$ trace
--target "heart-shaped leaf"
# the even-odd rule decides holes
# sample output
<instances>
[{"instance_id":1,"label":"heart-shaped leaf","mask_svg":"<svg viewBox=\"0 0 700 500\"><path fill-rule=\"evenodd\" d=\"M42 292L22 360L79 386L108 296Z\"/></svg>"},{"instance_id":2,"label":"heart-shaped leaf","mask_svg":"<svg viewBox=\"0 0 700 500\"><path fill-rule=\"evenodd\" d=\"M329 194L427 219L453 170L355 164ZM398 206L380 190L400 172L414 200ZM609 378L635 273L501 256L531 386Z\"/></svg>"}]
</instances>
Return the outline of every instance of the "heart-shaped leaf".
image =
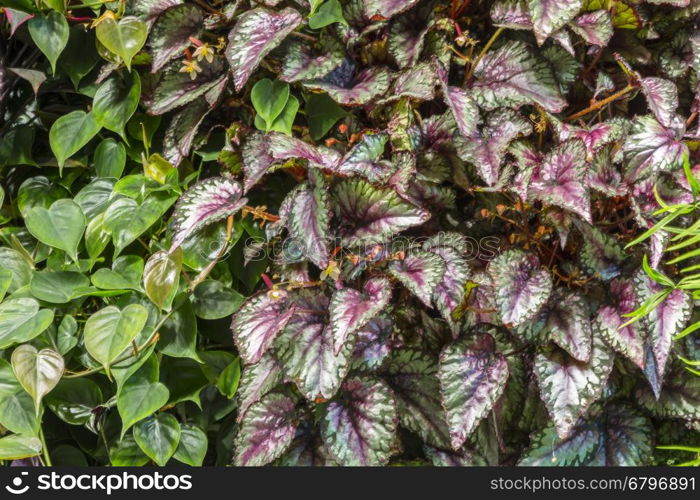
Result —
<instances>
[{"instance_id":1,"label":"heart-shaped leaf","mask_svg":"<svg viewBox=\"0 0 700 500\"><path fill-rule=\"evenodd\" d=\"M171 253L163 251L157 252L151 256L145 266L143 276L143 284L146 294L153 303L161 309L169 310L176 294L179 282L180 272L182 268L183 254L182 250L179 248Z\"/></svg>"},{"instance_id":2,"label":"heart-shaped leaf","mask_svg":"<svg viewBox=\"0 0 700 500\"><path fill-rule=\"evenodd\" d=\"M15 344L28 341L39 335L51 325L54 315L53 311L49 309L40 310L38 302L32 298L13 298L7 300L0 304L0 350Z\"/></svg>"},{"instance_id":3,"label":"heart-shaped leaf","mask_svg":"<svg viewBox=\"0 0 700 500\"><path fill-rule=\"evenodd\" d=\"M117 258L112 264L111 269L105 268L98 269L90 278L93 285L101 289L110 290L122 290L126 289L141 290L140 284L144 269L144 263L142 258L134 255L125 255Z\"/></svg>"},{"instance_id":4,"label":"heart-shaped leaf","mask_svg":"<svg viewBox=\"0 0 700 500\"><path fill-rule=\"evenodd\" d=\"M50 349L43 349L39 351L32 345L24 344L14 350L11 357L12 368L20 384L33 397L37 416L39 414L43 397L53 389L62 377L64 369L64 360L60 354Z\"/></svg>"},{"instance_id":5,"label":"heart-shaped leaf","mask_svg":"<svg viewBox=\"0 0 700 500\"><path fill-rule=\"evenodd\" d=\"M69 41L69 26L64 15L56 11L52 10L47 15L36 15L29 20L28 25L29 32L32 39L37 46L50 62L53 74L55 74L56 62Z\"/></svg>"},{"instance_id":6,"label":"heart-shaped leaf","mask_svg":"<svg viewBox=\"0 0 700 500\"><path fill-rule=\"evenodd\" d=\"M0 438L0 460L16 460L40 455L42 451L42 444L40 438L16 434L13 434Z\"/></svg>"},{"instance_id":7,"label":"heart-shaped leaf","mask_svg":"<svg viewBox=\"0 0 700 500\"><path fill-rule=\"evenodd\" d=\"M118 73L114 73L101 84L94 95L92 114L99 125L125 137L124 127L136 110L140 99L141 91L141 81L137 72L133 72L125 76Z\"/></svg>"},{"instance_id":8,"label":"heart-shaped leaf","mask_svg":"<svg viewBox=\"0 0 700 500\"><path fill-rule=\"evenodd\" d=\"M164 384L158 381L159 371L158 359L154 355L150 355L138 369L123 383L123 387L117 396L117 408L122 420L122 426L121 439L129 428L136 423L149 416L168 402L170 392Z\"/></svg>"},{"instance_id":9,"label":"heart-shaped leaf","mask_svg":"<svg viewBox=\"0 0 700 500\"><path fill-rule=\"evenodd\" d=\"M161 413L155 416L142 420L134 425L133 431L134 439L143 452L159 466L165 466L168 461L174 454L178 446L180 439L181 428L179 423L175 417L167 413Z\"/></svg>"},{"instance_id":10,"label":"heart-shaped leaf","mask_svg":"<svg viewBox=\"0 0 700 500\"><path fill-rule=\"evenodd\" d=\"M0 363L0 374L2 383L0 383L0 425L13 432L30 436L37 435L38 431L40 418L37 417L35 406L33 399L30 395L22 386L17 379L9 362L2 360Z\"/></svg>"},{"instance_id":11,"label":"heart-shaped leaf","mask_svg":"<svg viewBox=\"0 0 700 500\"><path fill-rule=\"evenodd\" d=\"M106 17L101 20L96 28L96 35L101 44L111 52L119 56L129 70L130 68L132 59L145 43L148 35L148 26L142 21L135 17L127 16L117 22L113 17Z\"/></svg>"},{"instance_id":12,"label":"heart-shaped leaf","mask_svg":"<svg viewBox=\"0 0 700 500\"><path fill-rule=\"evenodd\" d=\"M63 304L69 302L74 299L80 297L96 292L94 288L90 287L90 282L88 278L81 273L72 271L44 271L42 272L34 272L30 286L31 294L35 297L40 300L57 304Z\"/></svg>"},{"instance_id":13,"label":"heart-shaped leaf","mask_svg":"<svg viewBox=\"0 0 700 500\"><path fill-rule=\"evenodd\" d=\"M103 365L107 374L110 374L110 365L130 344L143 329L148 318L148 311L144 306L137 304L131 304L120 310L117 306L108 306L90 316L85 324L84 331L85 348L92 357Z\"/></svg>"},{"instance_id":14,"label":"heart-shaped leaf","mask_svg":"<svg viewBox=\"0 0 700 500\"><path fill-rule=\"evenodd\" d=\"M93 161L97 177L117 178L121 178L126 162L126 150L123 143L115 141L113 138L107 138L100 142L95 151Z\"/></svg>"},{"instance_id":15,"label":"heart-shaped leaf","mask_svg":"<svg viewBox=\"0 0 700 500\"><path fill-rule=\"evenodd\" d=\"M197 426L190 424L182 424L180 427L180 439L176 450L173 456L178 461L194 467L201 466L205 458L208 446L208 442L207 435Z\"/></svg>"},{"instance_id":16,"label":"heart-shaped leaf","mask_svg":"<svg viewBox=\"0 0 700 500\"><path fill-rule=\"evenodd\" d=\"M92 113L86 113L82 111L73 111L57 119L51 127L49 134L49 140L52 151L56 157L61 170L66 160L76 153L92 139L100 130L100 126Z\"/></svg>"},{"instance_id":17,"label":"heart-shaped leaf","mask_svg":"<svg viewBox=\"0 0 700 500\"><path fill-rule=\"evenodd\" d=\"M503 392L509 375L508 364L505 357L495 351L495 342L489 334L483 334L472 340L463 340L447 346L440 355L439 378L444 407L447 413L452 448L458 450L472 433L481 419L486 416Z\"/></svg>"},{"instance_id":18,"label":"heart-shaped leaf","mask_svg":"<svg viewBox=\"0 0 700 500\"><path fill-rule=\"evenodd\" d=\"M93 410L103 403L104 401L101 389L95 382L87 378L65 378L60 381L56 387L45 399L47 406L62 420L71 425L84 425L89 421L93 414Z\"/></svg>"},{"instance_id":19,"label":"heart-shaped leaf","mask_svg":"<svg viewBox=\"0 0 700 500\"><path fill-rule=\"evenodd\" d=\"M277 80L273 81L266 78L257 82L253 87L251 91L251 101L259 117L264 121L266 126L265 131L269 131L276 118L282 113L289 99L289 85Z\"/></svg>"},{"instance_id":20,"label":"heart-shaped leaf","mask_svg":"<svg viewBox=\"0 0 700 500\"><path fill-rule=\"evenodd\" d=\"M86 227L86 219L79 205L70 199L62 199L54 202L49 209L38 207L33 208L26 216L26 226L33 236L43 243L66 252L74 261L78 261L77 249Z\"/></svg>"}]
</instances>

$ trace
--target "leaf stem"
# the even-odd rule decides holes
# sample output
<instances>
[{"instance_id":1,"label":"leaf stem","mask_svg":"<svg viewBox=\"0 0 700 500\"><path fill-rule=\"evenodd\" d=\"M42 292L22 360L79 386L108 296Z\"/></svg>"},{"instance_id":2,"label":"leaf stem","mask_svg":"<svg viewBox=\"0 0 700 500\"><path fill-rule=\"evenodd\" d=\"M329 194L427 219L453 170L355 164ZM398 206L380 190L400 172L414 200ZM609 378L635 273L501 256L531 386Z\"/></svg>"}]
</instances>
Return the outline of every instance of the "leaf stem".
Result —
<instances>
[{"instance_id":1,"label":"leaf stem","mask_svg":"<svg viewBox=\"0 0 700 500\"><path fill-rule=\"evenodd\" d=\"M504 30L504 27L499 27L487 42L471 65L469 70L465 79L467 81L472 77L475 70L478 64L498 38Z\"/></svg>"},{"instance_id":2,"label":"leaf stem","mask_svg":"<svg viewBox=\"0 0 700 500\"><path fill-rule=\"evenodd\" d=\"M50 457L44 434L43 429L44 428L40 427L39 432L39 437L42 444L42 452L44 459L45 465L48 466L52 466L52 463Z\"/></svg>"},{"instance_id":3,"label":"leaf stem","mask_svg":"<svg viewBox=\"0 0 700 500\"><path fill-rule=\"evenodd\" d=\"M636 88L636 86L629 84L621 90L615 93L604 99L595 102L588 107L567 117L565 121L572 121L582 117L586 115L591 112L595 111L602 108L608 104L614 101L619 99L627 94Z\"/></svg>"}]
</instances>

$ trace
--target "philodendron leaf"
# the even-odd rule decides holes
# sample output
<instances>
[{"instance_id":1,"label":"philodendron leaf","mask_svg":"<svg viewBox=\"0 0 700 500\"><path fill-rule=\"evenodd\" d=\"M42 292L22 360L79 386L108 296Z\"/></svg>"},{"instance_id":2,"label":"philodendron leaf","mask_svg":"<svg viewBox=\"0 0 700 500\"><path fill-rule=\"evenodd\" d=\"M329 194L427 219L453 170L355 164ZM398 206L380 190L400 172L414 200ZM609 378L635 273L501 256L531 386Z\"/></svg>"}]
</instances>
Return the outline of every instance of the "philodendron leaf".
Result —
<instances>
[{"instance_id":1,"label":"philodendron leaf","mask_svg":"<svg viewBox=\"0 0 700 500\"><path fill-rule=\"evenodd\" d=\"M88 278L81 273L72 271L45 271L34 273L30 285L30 291L33 296L40 300L57 304L64 304L76 298L84 296L96 292L94 288L90 287L90 282Z\"/></svg>"},{"instance_id":2,"label":"philodendron leaf","mask_svg":"<svg viewBox=\"0 0 700 500\"><path fill-rule=\"evenodd\" d=\"M329 302L324 293L304 295L295 301L297 312L288 323L275 342L275 354L286 377L295 382L299 389L309 401L314 401L318 398L329 399L334 396L348 371L353 346L351 342L346 343L337 355L334 353L332 332L325 315Z\"/></svg>"},{"instance_id":3,"label":"philodendron leaf","mask_svg":"<svg viewBox=\"0 0 700 500\"><path fill-rule=\"evenodd\" d=\"M537 377L541 396L554 422L558 434L562 439L567 437L572 430L577 420L600 395L606 383L613 366L614 357L607 347L595 337L588 364L576 360L557 348L548 348L536 355L534 370Z\"/></svg>"},{"instance_id":4,"label":"philodendron leaf","mask_svg":"<svg viewBox=\"0 0 700 500\"><path fill-rule=\"evenodd\" d=\"M683 159L688 151L686 144L680 140L680 134L673 129L662 126L652 115L636 117L631 130L624 143L623 148L626 165L626 172L625 177L634 181L664 171L671 171L683 167Z\"/></svg>"},{"instance_id":5,"label":"philodendron leaf","mask_svg":"<svg viewBox=\"0 0 700 500\"><path fill-rule=\"evenodd\" d=\"M323 3L309 19L309 27L312 29L320 29L331 24L337 23L348 24L343 16L342 7L339 0L328 0Z\"/></svg>"},{"instance_id":6,"label":"philodendron leaf","mask_svg":"<svg viewBox=\"0 0 700 500\"><path fill-rule=\"evenodd\" d=\"M495 352L495 342L489 334L482 334L472 340L462 340L447 346L440 355L439 377L444 409L446 409L452 448L456 450L460 448L476 428L477 424L491 409L504 390L509 373L506 358Z\"/></svg>"},{"instance_id":7,"label":"philodendron leaf","mask_svg":"<svg viewBox=\"0 0 700 500\"><path fill-rule=\"evenodd\" d=\"M281 43L283 39L301 23L303 17L295 10L287 7L278 13L264 8L256 8L245 12L238 19L234 28L230 33L228 38L229 42L226 51L226 56L233 72L235 88L239 92L246 83L253 72L267 54Z\"/></svg>"},{"instance_id":8,"label":"philodendron leaf","mask_svg":"<svg viewBox=\"0 0 700 500\"><path fill-rule=\"evenodd\" d=\"M530 195L545 202L574 212L590 223L591 219L590 201L588 192L584 182L586 149L582 140L574 139L563 143L546 155L538 172L532 177L529 188Z\"/></svg>"},{"instance_id":9,"label":"philodendron leaf","mask_svg":"<svg viewBox=\"0 0 700 500\"><path fill-rule=\"evenodd\" d=\"M311 135L314 140L319 140L331 129L336 122L348 114L339 106L326 94L311 94L306 102L305 112Z\"/></svg>"},{"instance_id":10,"label":"philodendron leaf","mask_svg":"<svg viewBox=\"0 0 700 500\"><path fill-rule=\"evenodd\" d=\"M22 386L16 378L9 362L2 360L0 363L0 376L2 376L2 383L0 383L0 425L13 432L28 435L37 435L40 417L38 418L36 413L34 401L30 395Z\"/></svg>"},{"instance_id":11,"label":"philodendron leaf","mask_svg":"<svg viewBox=\"0 0 700 500\"><path fill-rule=\"evenodd\" d=\"M431 307L433 295L447 268L445 260L436 254L420 250L410 250L404 259L390 263L388 271L393 277L397 279L421 300L426 306Z\"/></svg>"},{"instance_id":12,"label":"philodendron leaf","mask_svg":"<svg viewBox=\"0 0 700 500\"><path fill-rule=\"evenodd\" d=\"M201 466L205 458L208 445L207 435L197 426L190 424L182 424L180 427L180 437L178 445L173 458L181 462L194 467Z\"/></svg>"},{"instance_id":13,"label":"philodendron leaf","mask_svg":"<svg viewBox=\"0 0 700 500\"><path fill-rule=\"evenodd\" d=\"M0 438L0 460L17 460L40 455L42 451L42 444L40 438L16 434L11 434Z\"/></svg>"},{"instance_id":14,"label":"philodendron leaf","mask_svg":"<svg viewBox=\"0 0 700 500\"><path fill-rule=\"evenodd\" d=\"M183 253L181 248L177 248L174 252L169 253L164 251L157 252L151 256L145 266L143 274L143 286L147 296L156 306L162 310L170 310L171 304L177 292L183 259Z\"/></svg>"},{"instance_id":15,"label":"philodendron leaf","mask_svg":"<svg viewBox=\"0 0 700 500\"><path fill-rule=\"evenodd\" d=\"M510 107L519 107L525 104L536 103L551 112L560 112L566 105L566 101L562 97L547 62L534 56L523 42L507 42L498 49L489 51L479 62L474 73L476 80L473 85L472 92L474 98L481 107L490 110L503 106Z\"/></svg>"},{"instance_id":16,"label":"philodendron leaf","mask_svg":"<svg viewBox=\"0 0 700 500\"><path fill-rule=\"evenodd\" d=\"M47 15L36 14L28 21L28 30L33 41L49 61L53 72L55 75L56 62L64 49L68 43L70 31L68 23L65 16L59 12L52 10Z\"/></svg>"},{"instance_id":17,"label":"philodendron leaf","mask_svg":"<svg viewBox=\"0 0 700 500\"><path fill-rule=\"evenodd\" d=\"M269 131L276 118L282 113L289 99L289 85L283 82L277 80L273 81L266 78L257 82L253 87L251 91L251 101L259 117L263 120L266 126L264 130Z\"/></svg>"},{"instance_id":18,"label":"philodendron leaf","mask_svg":"<svg viewBox=\"0 0 700 500\"><path fill-rule=\"evenodd\" d=\"M494 281L494 285L498 312L503 323L516 326L532 318L548 300L552 289L552 279L548 270L541 267L536 256L527 254L519 250L509 250L496 257L489 266L489 271Z\"/></svg>"},{"instance_id":19,"label":"philodendron leaf","mask_svg":"<svg viewBox=\"0 0 700 500\"><path fill-rule=\"evenodd\" d=\"M93 285L101 289L110 290L121 290L126 289L141 290L141 280L144 269L144 263L141 257L133 255L125 255L117 258L112 264L111 269L105 268L98 269L90 278Z\"/></svg>"},{"instance_id":20,"label":"philodendron leaf","mask_svg":"<svg viewBox=\"0 0 700 500\"><path fill-rule=\"evenodd\" d=\"M295 312L295 307L289 307L287 300L287 292L280 290L274 290L262 292L248 299L240 308L234 316L231 326L233 337L242 359L247 364L257 363L270 346L277 335L287 324Z\"/></svg>"},{"instance_id":21,"label":"philodendron leaf","mask_svg":"<svg viewBox=\"0 0 700 500\"><path fill-rule=\"evenodd\" d=\"M331 333L333 340L333 350L336 355L341 351L349 336L357 331L386 307L391 297L391 283L385 278L374 278L366 281L362 292L351 288L344 288L336 291L332 296L329 308Z\"/></svg>"},{"instance_id":22,"label":"philodendron leaf","mask_svg":"<svg viewBox=\"0 0 700 500\"><path fill-rule=\"evenodd\" d=\"M113 138L108 138L101 141L95 151L93 161L97 177L110 178L120 178L124 170L126 162L126 149L123 143L115 141Z\"/></svg>"},{"instance_id":23,"label":"philodendron leaf","mask_svg":"<svg viewBox=\"0 0 700 500\"><path fill-rule=\"evenodd\" d=\"M173 228L174 234L171 246L171 252L183 243L187 238L207 225L225 218L236 213L247 203L247 199L242 197L242 189L239 183L224 177L213 177L197 183L181 196L176 205L173 221Z\"/></svg>"},{"instance_id":24,"label":"philodendron leaf","mask_svg":"<svg viewBox=\"0 0 700 500\"><path fill-rule=\"evenodd\" d=\"M44 309L40 310L38 302L32 298L13 298L6 300L0 304L0 349L6 348L14 344L28 341L36 337L49 327L53 320L54 314L51 309Z\"/></svg>"},{"instance_id":25,"label":"philodendron leaf","mask_svg":"<svg viewBox=\"0 0 700 500\"><path fill-rule=\"evenodd\" d=\"M63 378L52 392L48 394L45 401L48 407L62 420L71 425L83 425L88 423L93 414L92 411L104 402L103 396L100 387L94 382L87 378Z\"/></svg>"},{"instance_id":26,"label":"philodendron leaf","mask_svg":"<svg viewBox=\"0 0 700 500\"><path fill-rule=\"evenodd\" d=\"M115 73L103 82L97 90L94 97L92 114L99 125L119 134L124 138L125 134L124 127L136 110L138 105L141 93L141 82L137 71L123 75Z\"/></svg>"},{"instance_id":27,"label":"philodendron leaf","mask_svg":"<svg viewBox=\"0 0 700 500\"><path fill-rule=\"evenodd\" d=\"M678 91L676 86L672 81L654 77L648 77L639 79L639 81L642 92L646 97L649 108L655 116L660 124L666 127L671 127L678 108Z\"/></svg>"},{"instance_id":28,"label":"philodendron leaf","mask_svg":"<svg viewBox=\"0 0 700 500\"><path fill-rule=\"evenodd\" d=\"M168 387L158 381L159 363L155 355L150 355L140 367L124 382L121 390L117 396L117 408L122 421L121 440L132 425L149 416L168 402L169 392Z\"/></svg>"},{"instance_id":29,"label":"philodendron leaf","mask_svg":"<svg viewBox=\"0 0 700 500\"><path fill-rule=\"evenodd\" d=\"M583 5L583 0L527 0L528 8L531 18L536 38L539 45L542 45L547 38L574 18Z\"/></svg>"},{"instance_id":30,"label":"philodendron leaf","mask_svg":"<svg viewBox=\"0 0 700 500\"><path fill-rule=\"evenodd\" d=\"M388 19L413 7L418 3L418 0L366 0L364 3L364 12L367 18L378 17L384 19Z\"/></svg>"},{"instance_id":31,"label":"philodendron leaf","mask_svg":"<svg viewBox=\"0 0 700 500\"><path fill-rule=\"evenodd\" d=\"M382 242L387 238L410 227L422 224L430 218L429 212L420 208L416 207L405 201L393 190L389 188L378 188L363 179L347 179L337 184L333 196L335 203L335 213L339 221L339 231L343 244L350 246Z\"/></svg>"},{"instance_id":32,"label":"philodendron leaf","mask_svg":"<svg viewBox=\"0 0 700 500\"><path fill-rule=\"evenodd\" d=\"M394 394L397 404L400 424L413 432L432 445L442 448L449 448L450 444L449 433L445 411L443 407L438 376L438 361L435 356L418 350L404 348L393 351L385 366L385 370L388 376L388 383Z\"/></svg>"},{"instance_id":33,"label":"philodendron leaf","mask_svg":"<svg viewBox=\"0 0 700 500\"><path fill-rule=\"evenodd\" d=\"M398 419L396 404L389 388L381 381L368 378L353 377L347 380L343 385L340 395L330 402L321 421L321 433L323 440L329 451L341 466L377 466L386 465L396 448L396 431Z\"/></svg>"},{"instance_id":34,"label":"philodendron leaf","mask_svg":"<svg viewBox=\"0 0 700 500\"><path fill-rule=\"evenodd\" d=\"M49 134L49 142L52 150L56 158L60 169L62 169L65 161L76 153L92 139L99 131L101 127L92 113L86 113L83 111L73 111L57 119L51 127Z\"/></svg>"},{"instance_id":35,"label":"philodendron leaf","mask_svg":"<svg viewBox=\"0 0 700 500\"><path fill-rule=\"evenodd\" d=\"M174 454L179 444L181 431L180 425L175 417L167 413L159 413L158 415L142 420L134 425L133 432L134 439L143 452L159 466L165 466L168 461Z\"/></svg>"},{"instance_id":36,"label":"philodendron leaf","mask_svg":"<svg viewBox=\"0 0 700 500\"><path fill-rule=\"evenodd\" d=\"M142 21L135 17L128 16L121 19L117 22L114 17L107 17L103 18L96 27L96 35L101 44L111 52L119 56L129 70L130 68L132 59L145 43L148 35L148 26Z\"/></svg>"},{"instance_id":37,"label":"philodendron leaf","mask_svg":"<svg viewBox=\"0 0 700 500\"><path fill-rule=\"evenodd\" d=\"M25 221L29 232L40 241L48 245L66 252L76 263L78 259L77 249L86 227L86 219L79 205L70 199L62 199L54 202L48 209L38 206L28 212Z\"/></svg>"},{"instance_id":38,"label":"philodendron leaf","mask_svg":"<svg viewBox=\"0 0 700 500\"><path fill-rule=\"evenodd\" d=\"M310 171L309 174L313 184L299 186L292 195L287 225L290 235L302 249L305 256L318 267L323 270L327 268L329 261L329 226L330 214L328 188L322 174Z\"/></svg>"},{"instance_id":39,"label":"philodendron leaf","mask_svg":"<svg viewBox=\"0 0 700 500\"><path fill-rule=\"evenodd\" d=\"M39 414L43 397L53 389L62 377L64 369L64 361L62 356L55 351L47 348L39 351L32 345L25 344L16 348L13 352L11 358L12 369L20 384L33 398L37 416Z\"/></svg>"},{"instance_id":40,"label":"philodendron leaf","mask_svg":"<svg viewBox=\"0 0 700 500\"><path fill-rule=\"evenodd\" d=\"M297 427L296 401L283 393L270 393L249 408L242 421L235 440L234 463L239 466L258 466L265 465L279 457L291 443L295 435Z\"/></svg>"},{"instance_id":41,"label":"philodendron leaf","mask_svg":"<svg viewBox=\"0 0 700 500\"><path fill-rule=\"evenodd\" d=\"M108 306L90 316L85 324L84 331L85 346L89 354L103 366L108 375L110 371L110 365L131 343L143 329L148 318L148 311L144 306L137 304L131 304L120 310L117 306Z\"/></svg>"}]
</instances>

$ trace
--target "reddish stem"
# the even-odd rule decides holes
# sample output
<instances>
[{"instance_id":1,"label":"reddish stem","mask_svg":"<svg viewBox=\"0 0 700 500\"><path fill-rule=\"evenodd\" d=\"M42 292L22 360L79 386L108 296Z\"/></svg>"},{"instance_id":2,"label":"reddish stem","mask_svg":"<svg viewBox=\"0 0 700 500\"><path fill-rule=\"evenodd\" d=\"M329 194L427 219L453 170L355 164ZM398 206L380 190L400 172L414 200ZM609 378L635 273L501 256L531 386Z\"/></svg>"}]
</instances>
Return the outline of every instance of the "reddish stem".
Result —
<instances>
[{"instance_id":1,"label":"reddish stem","mask_svg":"<svg viewBox=\"0 0 700 500\"><path fill-rule=\"evenodd\" d=\"M270 278L264 273L263 274L262 272L261 277L268 289L272 289L274 288L274 284Z\"/></svg>"}]
</instances>

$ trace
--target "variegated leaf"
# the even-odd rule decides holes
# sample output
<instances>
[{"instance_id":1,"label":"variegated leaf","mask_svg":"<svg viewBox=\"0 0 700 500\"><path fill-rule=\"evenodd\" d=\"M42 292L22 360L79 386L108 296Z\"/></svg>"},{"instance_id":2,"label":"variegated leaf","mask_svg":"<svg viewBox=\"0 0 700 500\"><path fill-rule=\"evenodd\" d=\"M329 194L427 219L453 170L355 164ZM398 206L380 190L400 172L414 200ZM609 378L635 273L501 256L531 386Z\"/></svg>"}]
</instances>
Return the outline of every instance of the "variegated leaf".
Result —
<instances>
[{"instance_id":1,"label":"variegated leaf","mask_svg":"<svg viewBox=\"0 0 700 500\"><path fill-rule=\"evenodd\" d=\"M587 12L577 17L570 25L571 29L585 40L589 44L605 47L608 43L613 34L613 26L610 14L607 10L595 10L597 11Z\"/></svg>"},{"instance_id":2,"label":"variegated leaf","mask_svg":"<svg viewBox=\"0 0 700 500\"><path fill-rule=\"evenodd\" d=\"M494 281L495 299L500 317L504 324L517 326L533 318L549 298L552 288L552 279L547 269L542 268L536 256L527 254L519 250L510 250L501 254L492 261L489 266L489 272Z\"/></svg>"},{"instance_id":3,"label":"variegated leaf","mask_svg":"<svg viewBox=\"0 0 700 500\"><path fill-rule=\"evenodd\" d=\"M684 155L688 152L687 146L680 139L682 134L674 129L664 127L652 116L647 115L636 118L633 124L632 129L623 146L626 165L626 179L637 181L644 177L650 176L657 173L682 168Z\"/></svg>"},{"instance_id":4,"label":"variegated leaf","mask_svg":"<svg viewBox=\"0 0 700 500\"><path fill-rule=\"evenodd\" d=\"M431 307L432 299L433 295L438 284L440 283L447 268L447 264L443 258L433 253L419 250L411 250L405 259L397 261L391 263L388 270L391 275L398 280L424 303L426 306Z\"/></svg>"},{"instance_id":5,"label":"variegated leaf","mask_svg":"<svg viewBox=\"0 0 700 500\"><path fill-rule=\"evenodd\" d=\"M343 385L341 393L337 398L330 402L321 421L321 434L327 448L341 466L378 466L385 465L396 450L396 430L398 418L396 404L390 389L381 381L365 378L354 377L347 380Z\"/></svg>"},{"instance_id":6,"label":"variegated leaf","mask_svg":"<svg viewBox=\"0 0 700 500\"><path fill-rule=\"evenodd\" d=\"M290 44L280 75L280 80L291 83L303 80L317 79L321 79L340 66L343 62L345 55L341 47L334 44L322 53L314 57L309 52L308 45L300 42Z\"/></svg>"},{"instance_id":7,"label":"variegated leaf","mask_svg":"<svg viewBox=\"0 0 700 500\"><path fill-rule=\"evenodd\" d=\"M300 185L292 195L292 200L287 224L291 238L295 239L307 258L322 270L327 268L329 260L329 251L328 247L329 235L329 221L330 217L327 186L322 174L309 171L310 179L314 184Z\"/></svg>"},{"instance_id":8,"label":"variegated leaf","mask_svg":"<svg viewBox=\"0 0 700 500\"><path fill-rule=\"evenodd\" d=\"M605 233L595 226L579 222L575 220L574 223L583 235L584 243L580 253L580 258L583 265L591 274L596 273L604 280L607 281L620 275L621 271L621 265L626 257L621 246L612 236Z\"/></svg>"},{"instance_id":9,"label":"variegated leaf","mask_svg":"<svg viewBox=\"0 0 700 500\"><path fill-rule=\"evenodd\" d=\"M152 50L152 72L156 72L172 59L182 53L184 49L190 46L190 37L197 37L202 26L204 17L200 8L192 4L180 4L169 8L162 14L158 18L150 33L150 43Z\"/></svg>"},{"instance_id":10,"label":"variegated leaf","mask_svg":"<svg viewBox=\"0 0 700 500\"><path fill-rule=\"evenodd\" d=\"M546 336L578 361L588 362L590 358L592 343L590 312L584 296L579 293L566 291L558 288L552 295L548 305L544 307L541 314L544 323L543 330Z\"/></svg>"},{"instance_id":11,"label":"variegated leaf","mask_svg":"<svg viewBox=\"0 0 700 500\"><path fill-rule=\"evenodd\" d=\"M337 184L333 193L335 214L338 221L337 230L341 237L341 243L350 246L382 242L387 238L411 227L422 224L430 218L429 212L414 206L400 198L396 192L389 188L377 188L365 180L356 178L343 180Z\"/></svg>"},{"instance_id":12,"label":"variegated leaf","mask_svg":"<svg viewBox=\"0 0 700 500\"><path fill-rule=\"evenodd\" d=\"M376 98L385 94L390 87L391 77L389 70L385 67L370 67L359 71L346 85L340 85L331 81L325 80L314 80L302 83L305 87L314 90L327 92L329 96L339 104L349 106L357 106L366 104Z\"/></svg>"},{"instance_id":13,"label":"variegated leaf","mask_svg":"<svg viewBox=\"0 0 700 500\"><path fill-rule=\"evenodd\" d=\"M238 310L234 316L231 327L236 345L241 357L246 364L257 363L269 348L279 332L285 327L295 313L295 306L290 306L287 300L287 292L279 290L264 291L248 299Z\"/></svg>"},{"instance_id":14,"label":"variegated leaf","mask_svg":"<svg viewBox=\"0 0 700 500\"><path fill-rule=\"evenodd\" d=\"M373 134L367 134L363 135L359 142L353 146L337 165L333 169L338 175L347 176L352 176L359 175L374 183L385 182L394 172L394 168L390 163L380 160L384 152L385 146L388 140L388 134L384 132Z\"/></svg>"},{"instance_id":15,"label":"variegated leaf","mask_svg":"<svg viewBox=\"0 0 700 500\"><path fill-rule=\"evenodd\" d=\"M535 357L534 370L538 380L541 397L545 404L555 425L559 437L563 439L569 435L578 419L600 395L606 383L613 366L614 356L602 342L595 337L589 362L585 363L575 360L563 351L556 348L547 348Z\"/></svg>"},{"instance_id":16,"label":"variegated leaf","mask_svg":"<svg viewBox=\"0 0 700 500\"><path fill-rule=\"evenodd\" d=\"M420 9L407 13L393 20L390 26L388 42L388 51L395 60L400 68L409 68L413 66L417 63L422 51L426 34L433 24L432 20L425 18L425 13Z\"/></svg>"},{"instance_id":17,"label":"variegated leaf","mask_svg":"<svg viewBox=\"0 0 700 500\"><path fill-rule=\"evenodd\" d=\"M226 55L232 70L235 87L237 91L241 90L264 57L281 43L283 39L301 23L303 17L295 10L287 7L278 13L264 8L256 8L245 12L239 17L234 28L229 34Z\"/></svg>"},{"instance_id":18,"label":"variegated leaf","mask_svg":"<svg viewBox=\"0 0 700 500\"><path fill-rule=\"evenodd\" d=\"M465 245L466 241L461 234L453 233L440 233L436 236L426 241L423 246L425 250L440 256L445 263L446 267L441 279L438 283L433 294L433 301L443 317L452 328L453 335L457 334L457 324L451 314L463 303L465 295L465 287L470 274L470 269L465 257L466 249Z\"/></svg>"},{"instance_id":19,"label":"variegated leaf","mask_svg":"<svg viewBox=\"0 0 700 500\"><path fill-rule=\"evenodd\" d=\"M367 18L373 18L377 16L384 19L388 19L413 7L417 4L419 0L367 0L363 2L364 6L364 12Z\"/></svg>"},{"instance_id":20,"label":"variegated leaf","mask_svg":"<svg viewBox=\"0 0 700 500\"><path fill-rule=\"evenodd\" d=\"M574 18L583 5L583 0L527 0L529 12L531 17L535 34L538 44L542 45L547 38Z\"/></svg>"},{"instance_id":21,"label":"variegated leaf","mask_svg":"<svg viewBox=\"0 0 700 500\"><path fill-rule=\"evenodd\" d=\"M471 94L460 87L448 86L448 75L447 71L441 63L435 57L434 62L435 70L441 85L444 99L451 111L457 124L458 129L463 136L467 138L471 137L475 133L476 128L480 121L480 117L478 107Z\"/></svg>"},{"instance_id":22,"label":"variegated leaf","mask_svg":"<svg viewBox=\"0 0 700 500\"><path fill-rule=\"evenodd\" d=\"M367 324L369 320L378 315L387 305L391 297L391 283L385 278L374 278L366 281L362 292L351 288L343 288L338 290L333 294L329 308L331 333L333 341L333 351L336 355L341 351L349 336Z\"/></svg>"},{"instance_id":23,"label":"variegated leaf","mask_svg":"<svg viewBox=\"0 0 700 500\"><path fill-rule=\"evenodd\" d=\"M495 351L495 341L489 334L481 334L473 339L461 340L447 346L441 353L438 376L440 383L443 405L447 413L452 448L456 450L460 448L476 428L481 419L486 416L503 392L509 375L508 364L505 357Z\"/></svg>"},{"instance_id":24,"label":"variegated leaf","mask_svg":"<svg viewBox=\"0 0 700 500\"><path fill-rule=\"evenodd\" d=\"M678 108L678 91L675 83L671 81L660 78L652 77L643 78L639 81L642 92L646 98L649 108L655 116L659 123L666 127L672 127Z\"/></svg>"},{"instance_id":25,"label":"variegated leaf","mask_svg":"<svg viewBox=\"0 0 700 500\"><path fill-rule=\"evenodd\" d=\"M173 237L171 247L171 252L181 245L187 238L207 225L225 218L236 213L247 203L247 199L242 197L242 188L237 182L225 177L213 177L197 183L185 192L177 202L173 219Z\"/></svg>"}]
</instances>

